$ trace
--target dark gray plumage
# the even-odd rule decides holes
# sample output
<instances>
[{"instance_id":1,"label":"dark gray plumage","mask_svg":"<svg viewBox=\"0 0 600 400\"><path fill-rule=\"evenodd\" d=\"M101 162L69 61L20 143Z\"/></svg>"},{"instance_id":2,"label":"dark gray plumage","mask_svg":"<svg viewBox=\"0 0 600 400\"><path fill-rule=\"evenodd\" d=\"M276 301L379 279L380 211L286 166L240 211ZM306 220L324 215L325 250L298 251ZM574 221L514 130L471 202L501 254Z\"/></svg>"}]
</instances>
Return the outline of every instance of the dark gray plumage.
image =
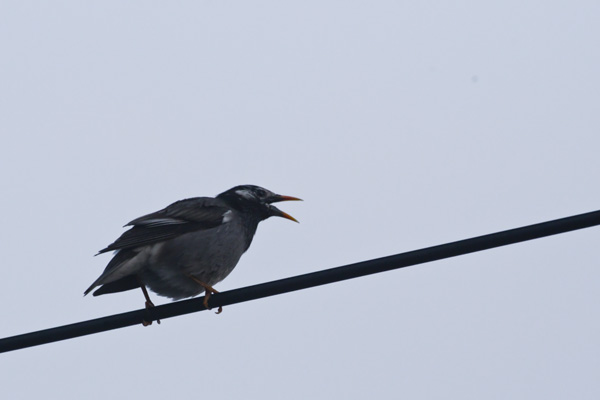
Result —
<instances>
[{"instance_id":1,"label":"dark gray plumage","mask_svg":"<svg viewBox=\"0 0 600 400\"><path fill-rule=\"evenodd\" d=\"M124 233L113 243L98 252L117 251L103 273L84 293L87 294L97 287L94 296L134 289L140 287L145 291L145 285L156 293L176 300L199 295L205 291L205 285L211 287L229 275L251 243L259 222L273 216L283 217L298 222L293 218L270 204L275 202L300 199L294 197L278 195L258 186L244 185L232 188L214 198L204 197L194 198L178 201L159 211L138 218L125 225L133 227Z\"/></svg>"}]
</instances>

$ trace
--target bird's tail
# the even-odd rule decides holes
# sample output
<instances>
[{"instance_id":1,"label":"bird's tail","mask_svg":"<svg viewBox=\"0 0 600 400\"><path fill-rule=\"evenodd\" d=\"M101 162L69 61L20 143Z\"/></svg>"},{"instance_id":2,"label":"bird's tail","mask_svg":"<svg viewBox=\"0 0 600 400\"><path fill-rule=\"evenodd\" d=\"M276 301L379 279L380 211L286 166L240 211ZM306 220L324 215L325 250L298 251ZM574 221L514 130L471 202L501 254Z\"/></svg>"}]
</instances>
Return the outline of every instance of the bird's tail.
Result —
<instances>
[{"instance_id":1,"label":"bird's tail","mask_svg":"<svg viewBox=\"0 0 600 400\"><path fill-rule=\"evenodd\" d=\"M112 293L120 292L135 289L141 287L141 285L136 275L130 275L116 281L108 283L103 285L93 293L93 296L97 296L105 294ZM87 290L84 295L89 293L94 287L93 286Z\"/></svg>"}]
</instances>

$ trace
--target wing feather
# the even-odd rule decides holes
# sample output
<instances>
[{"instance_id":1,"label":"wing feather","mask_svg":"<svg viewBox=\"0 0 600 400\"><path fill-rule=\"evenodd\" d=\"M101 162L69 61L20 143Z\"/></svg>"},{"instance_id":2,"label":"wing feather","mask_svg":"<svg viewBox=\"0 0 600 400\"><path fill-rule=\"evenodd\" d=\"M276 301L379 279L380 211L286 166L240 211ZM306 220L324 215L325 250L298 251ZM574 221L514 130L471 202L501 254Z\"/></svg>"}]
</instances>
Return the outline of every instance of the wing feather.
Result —
<instances>
[{"instance_id":1,"label":"wing feather","mask_svg":"<svg viewBox=\"0 0 600 400\"><path fill-rule=\"evenodd\" d=\"M124 226L132 226L132 228L125 232L113 243L98 252L99 254L114 250L131 249L168 240L189 232L214 228L230 220L224 216L230 209L220 200L211 198L193 198L176 202L162 210L135 219Z\"/></svg>"}]
</instances>

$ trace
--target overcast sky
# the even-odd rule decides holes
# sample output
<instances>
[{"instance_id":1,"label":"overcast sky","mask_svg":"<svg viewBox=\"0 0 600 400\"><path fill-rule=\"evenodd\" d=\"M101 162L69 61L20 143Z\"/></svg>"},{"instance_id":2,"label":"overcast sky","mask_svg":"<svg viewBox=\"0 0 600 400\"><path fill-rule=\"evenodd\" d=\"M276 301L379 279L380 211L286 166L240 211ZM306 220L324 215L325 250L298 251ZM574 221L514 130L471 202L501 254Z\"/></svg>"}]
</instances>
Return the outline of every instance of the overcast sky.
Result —
<instances>
[{"instance_id":1,"label":"overcast sky","mask_svg":"<svg viewBox=\"0 0 600 400\"><path fill-rule=\"evenodd\" d=\"M2 212L0 302L0 338L141 308L145 300L140 290L98 297L81 296L110 260L110 255L92 256L120 235L126 222L186 197L215 195L237 184L253 183L306 201L280 206L302 223L273 219L261 223L252 246L231 275L216 288L226 290L599 209L600 125L600 3L596 1L411 1L194 1L1 1L0 6L0 208ZM581 231L228 307L220 315L204 312L166 320L159 326L136 326L0 355L0 393L6 399L188 399L192 398L323 399L600 399L599 228ZM170 302L152 293L156 305Z\"/></svg>"}]
</instances>

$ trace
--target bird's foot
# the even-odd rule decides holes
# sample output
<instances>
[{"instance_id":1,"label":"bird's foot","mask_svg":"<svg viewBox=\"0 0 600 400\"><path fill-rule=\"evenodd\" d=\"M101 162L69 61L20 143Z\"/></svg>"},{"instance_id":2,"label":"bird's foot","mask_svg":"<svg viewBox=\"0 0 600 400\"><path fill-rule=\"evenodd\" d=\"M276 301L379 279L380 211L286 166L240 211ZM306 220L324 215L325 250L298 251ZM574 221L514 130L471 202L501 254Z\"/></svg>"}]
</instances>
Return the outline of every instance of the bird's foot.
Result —
<instances>
[{"instance_id":1,"label":"bird's foot","mask_svg":"<svg viewBox=\"0 0 600 400\"><path fill-rule=\"evenodd\" d=\"M201 281L195 277L191 275L189 275L190 279L191 279L197 283L205 289L205 294L204 298L203 303L206 309L211 309L208 304L208 302L212 294L216 294L220 292L209 285ZM222 313L223 309L223 306L219 306L217 311L214 313L218 314Z\"/></svg>"},{"instance_id":2,"label":"bird's foot","mask_svg":"<svg viewBox=\"0 0 600 400\"><path fill-rule=\"evenodd\" d=\"M206 291L205 289L205 295L204 299L203 304L205 307L205 308L210 309L208 303L209 300L212 294L216 293L220 293L212 288L212 291L207 289ZM215 314L219 314L222 313L223 309L223 307L221 306L219 306L217 312L216 310Z\"/></svg>"},{"instance_id":3,"label":"bird's foot","mask_svg":"<svg viewBox=\"0 0 600 400\"><path fill-rule=\"evenodd\" d=\"M143 292L146 299L145 306L146 309L149 309L155 307L153 303L150 299L147 291L144 285L141 286ZM142 324L144 327L148 326L152 324L152 320L148 321L144 320L143 319ZM162 322L158 318L156 321L158 325Z\"/></svg>"},{"instance_id":4,"label":"bird's foot","mask_svg":"<svg viewBox=\"0 0 600 400\"><path fill-rule=\"evenodd\" d=\"M155 307L153 303L149 300L148 299L145 303L145 308L148 309ZM145 327L151 325L152 325L152 321L148 321L144 320L143 319L142 324ZM162 322L158 319L156 320L157 324L160 324Z\"/></svg>"}]
</instances>

